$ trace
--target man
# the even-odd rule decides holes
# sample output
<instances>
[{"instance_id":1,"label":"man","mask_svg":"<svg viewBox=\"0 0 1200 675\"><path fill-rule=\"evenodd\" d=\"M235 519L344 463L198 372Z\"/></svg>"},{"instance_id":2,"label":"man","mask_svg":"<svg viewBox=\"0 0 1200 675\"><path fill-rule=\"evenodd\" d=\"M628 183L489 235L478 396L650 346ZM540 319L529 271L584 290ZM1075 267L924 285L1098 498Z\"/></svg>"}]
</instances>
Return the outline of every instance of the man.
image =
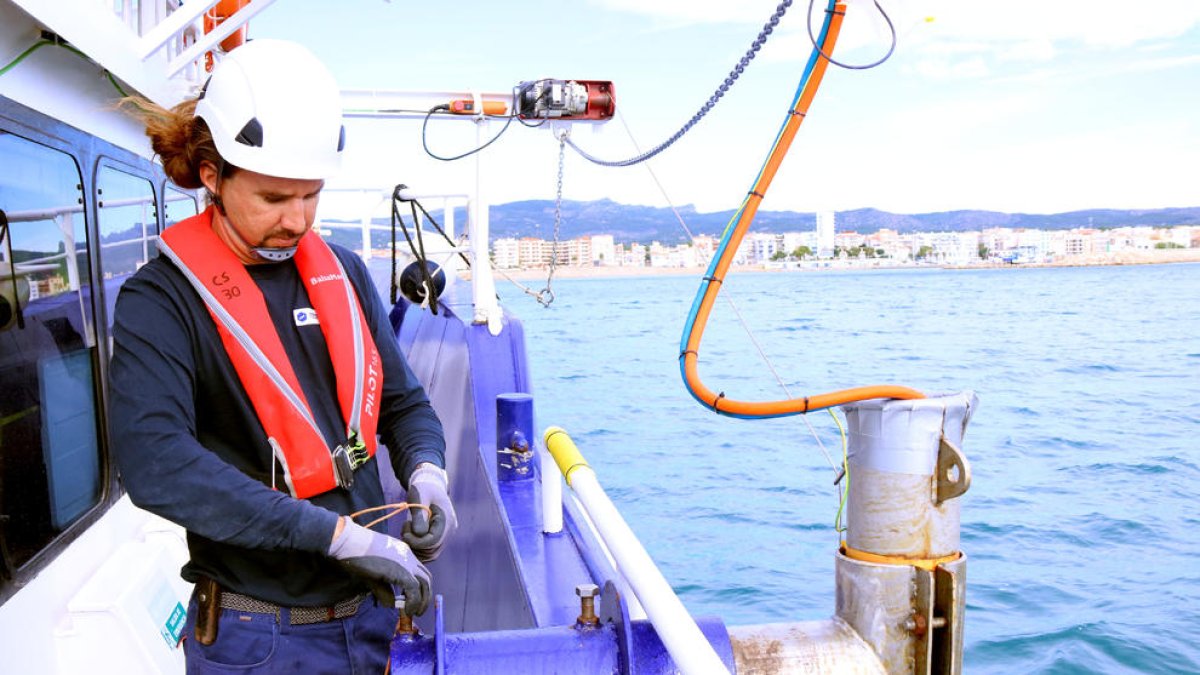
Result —
<instances>
[{"instance_id":1,"label":"man","mask_svg":"<svg viewBox=\"0 0 1200 675\"><path fill-rule=\"evenodd\" d=\"M397 347L384 308L360 259L311 232L323 182L339 168L345 137L336 82L307 50L290 42L257 40L235 50L219 63L197 99L166 110L144 100L132 102L169 177L183 188L206 188L212 206L162 233L161 253L123 284L116 308L111 376L111 435L125 487L135 504L186 527L190 556L182 575L197 585L188 609L185 650L189 673L224 672L231 666L253 673L382 672L399 610L411 616L424 612L430 600L430 575L421 563L435 558L458 523L446 487L443 428ZM375 455L378 434L386 445L396 474L408 488L408 500L429 508L414 514L401 540L386 535L383 523L367 530L348 515L385 502Z\"/></svg>"}]
</instances>

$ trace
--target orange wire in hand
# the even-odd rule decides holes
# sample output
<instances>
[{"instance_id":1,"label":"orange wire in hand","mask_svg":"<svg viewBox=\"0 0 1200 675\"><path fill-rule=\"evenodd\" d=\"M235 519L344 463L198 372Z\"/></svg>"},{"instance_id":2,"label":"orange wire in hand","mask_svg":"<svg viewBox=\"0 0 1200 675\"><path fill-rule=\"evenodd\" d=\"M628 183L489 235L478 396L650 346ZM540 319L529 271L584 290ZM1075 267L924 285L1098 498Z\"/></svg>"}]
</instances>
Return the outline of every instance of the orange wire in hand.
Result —
<instances>
[{"instance_id":1,"label":"orange wire in hand","mask_svg":"<svg viewBox=\"0 0 1200 675\"><path fill-rule=\"evenodd\" d=\"M390 512L362 526L368 528L376 524L389 519L405 511L412 509L417 509L424 510L429 517L433 516L430 508L423 504L413 504L405 502L387 504L379 506L366 508L350 514L352 519L364 514L391 509Z\"/></svg>"}]
</instances>

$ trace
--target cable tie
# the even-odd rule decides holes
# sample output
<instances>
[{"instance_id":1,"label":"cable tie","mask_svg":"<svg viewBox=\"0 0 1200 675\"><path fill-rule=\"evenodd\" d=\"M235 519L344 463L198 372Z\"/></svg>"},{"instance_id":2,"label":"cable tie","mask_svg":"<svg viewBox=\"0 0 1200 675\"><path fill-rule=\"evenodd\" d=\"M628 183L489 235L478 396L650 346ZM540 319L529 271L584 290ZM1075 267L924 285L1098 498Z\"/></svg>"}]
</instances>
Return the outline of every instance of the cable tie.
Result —
<instances>
[{"instance_id":1,"label":"cable tie","mask_svg":"<svg viewBox=\"0 0 1200 675\"><path fill-rule=\"evenodd\" d=\"M749 192L749 195L754 196L756 196L763 200L764 196L764 195L758 192L752 190L752 191Z\"/></svg>"},{"instance_id":2,"label":"cable tie","mask_svg":"<svg viewBox=\"0 0 1200 675\"><path fill-rule=\"evenodd\" d=\"M788 111L790 115L801 117L806 117L807 112L803 111L799 111L792 109Z\"/></svg>"},{"instance_id":3,"label":"cable tie","mask_svg":"<svg viewBox=\"0 0 1200 675\"><path fill-rule=\"evenodd\" d=\"M680 353L679 358L683 358L689 353L694 355L698 357L698 353L696 350L692 350L688 349L690 350L685 350Z\"/></svg>"},{"instance_id":4,"label":"cable tie","mask_svg":"<svg viewBox=\"0 0 1200 675\"><path fill-rule=\"evenodd\" d=\"M804 410L803 412L807 413L809 410L809 397L805 395L804 400Z\"/></svg>"},{"instance_id":5,"label":"cable tie","mask_svg":"<svg viewBox=\"0 0 1200 675\"><path fill-rule=\"evenodd\" d=\"M719 413L721 412L718 406L719 401L727 396L722 390L717 396L714 401L711 405L714 411Z\"/></svg>"},{"instance_id":6,"label":"cable tie","mask_svg":"<svg viewBox=\"0 0 1200 675\"><path fill-rule=\"evenodd\" d=\"M846 14L845 10L839 10L833 9L833 10L826 8L824 11L829 14L838 15L844 15Z\"/></svg>"},{"instance_id":7,"label":"cable tie","mask_svg":"<svg viewBox=\"0 0 1200 675\"><path fill-rule=\"evenodd\" d=\"M714 276L704 276L701 280L712 282L723 283L723 280Z\"/></svg>"}]
</instances>

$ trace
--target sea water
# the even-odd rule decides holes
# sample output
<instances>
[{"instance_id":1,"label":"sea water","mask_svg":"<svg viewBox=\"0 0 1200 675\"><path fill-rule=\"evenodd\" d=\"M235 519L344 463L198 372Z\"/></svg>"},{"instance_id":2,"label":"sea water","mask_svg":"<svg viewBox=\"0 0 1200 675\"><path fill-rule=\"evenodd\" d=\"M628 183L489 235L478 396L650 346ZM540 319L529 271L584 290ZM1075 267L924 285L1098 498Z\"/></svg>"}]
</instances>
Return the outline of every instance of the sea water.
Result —
<instances>
[{"instance_id":1,"label":"sea water","mask_svg":"<svg viewBox=\"0 0 1200 675\"><path fill-rule=\"evenodd\" d=\"M710 388L744 400L780 399L867 384L900 383L932 394L974 390L981 400L962 445L972 465L973 482L962 503L962 548L968 556L965 669L970 673L1171 673L1200 671L1200 264L1121 267L840 272L734 273L727 279L700 349L700 375ZM749 422L719 416L698 405L684 390L678 368L680 331L699 283L699 275L553 280L556 301L546 310L506 283L499 288L504 302L525 324L539 428L557 424L571 432L610 495L693 614L722 617L728 625L823 619L833 614L838 493L833 465L841 462L841 437L828 411L802 417Z\"/></svg>"}]
</instances>

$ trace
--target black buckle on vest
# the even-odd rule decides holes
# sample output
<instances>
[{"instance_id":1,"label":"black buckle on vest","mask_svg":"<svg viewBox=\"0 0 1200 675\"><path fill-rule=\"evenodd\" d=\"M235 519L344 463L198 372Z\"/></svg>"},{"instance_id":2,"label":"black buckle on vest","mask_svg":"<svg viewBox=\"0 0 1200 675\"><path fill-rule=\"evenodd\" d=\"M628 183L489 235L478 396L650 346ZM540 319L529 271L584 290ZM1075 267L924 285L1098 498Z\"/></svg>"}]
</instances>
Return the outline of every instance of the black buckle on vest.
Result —
<instances>
[{"instance_id":1,"label":"black buckle on vest","mask_svg":"<svg viewBox=\"0 0 1200 675\"><path fill-rule=\"evenodd\" d=\"M346 446L342 445L337 445L332 452L331 456L337 482L340 487L348 490L354 485L354 466Z\"/></svg>"}]
</instances>

